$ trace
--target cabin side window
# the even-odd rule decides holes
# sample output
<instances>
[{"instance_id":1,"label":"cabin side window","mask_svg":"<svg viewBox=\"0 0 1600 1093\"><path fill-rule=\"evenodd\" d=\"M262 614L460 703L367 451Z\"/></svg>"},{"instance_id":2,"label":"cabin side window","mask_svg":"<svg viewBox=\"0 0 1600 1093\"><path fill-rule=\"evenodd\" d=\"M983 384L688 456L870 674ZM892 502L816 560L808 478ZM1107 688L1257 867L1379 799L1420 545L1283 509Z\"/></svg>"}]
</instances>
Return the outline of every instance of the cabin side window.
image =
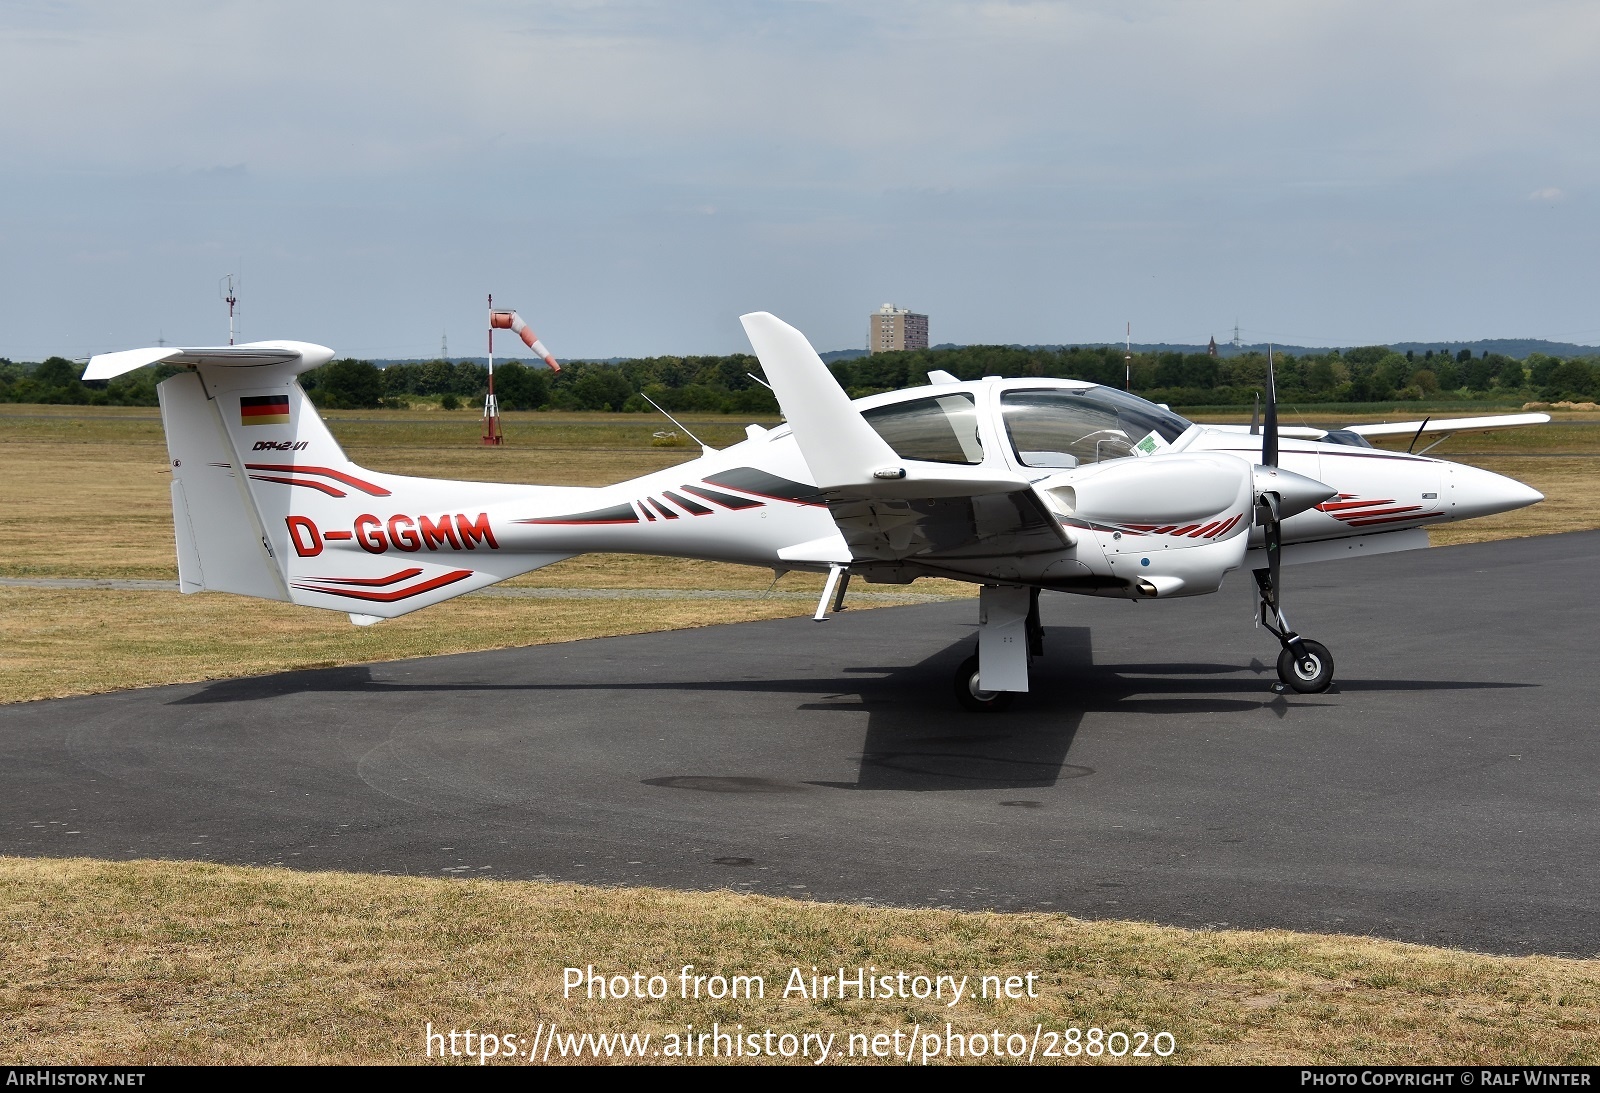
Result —
<instances>
[{"instance_id":1,"label":"cabin side window","mask_svg":"<svg viewBox=\"0 0 1600 1093\"><path fill-rule=\"evenodd\" d=\"M983 461L983 450L979 434L975 401L969 393L959 393L911 400L861 411L863 418L901 458L928 462L975 465Z\"/></svg>"}]
</instances>

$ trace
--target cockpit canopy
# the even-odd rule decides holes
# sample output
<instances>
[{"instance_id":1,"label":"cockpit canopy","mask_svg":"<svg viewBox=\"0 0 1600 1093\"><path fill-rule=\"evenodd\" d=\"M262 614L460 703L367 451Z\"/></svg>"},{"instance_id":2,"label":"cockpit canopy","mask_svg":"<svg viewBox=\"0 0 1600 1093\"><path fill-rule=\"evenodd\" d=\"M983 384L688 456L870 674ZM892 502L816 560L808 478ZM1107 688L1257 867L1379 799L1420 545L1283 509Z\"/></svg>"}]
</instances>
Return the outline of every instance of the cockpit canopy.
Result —
<instances>
[{"instance_id":1,"label":"cockpit canopy","mask_svg":"<svg viewBox=\"0 0 1600 1093\"><path fill-rule=\"evenodd\" d=\"M1025 467L1063 469L1136 455L1138 446L1153 436L1161 438L1156 447L1165 447L1191 426L1187 420L1146 400L1102 386L1080 389L1045 388L1004 390L1001 394L1002 416L1018 462Z\"/></svg>"},{"instance_id":2,"label":"cockpit canopy","mask_svg":"<svg viewBox=\"0 0 1600 1093\"><path fill-rule=\"evenodd\" d=\"M1000 411L1017 463L1029 468L1065 469L1133 455L1173 443L1191 424L1175 413L1127 393L1099 386L1080 388L1047 387L1006 389L1000 393ZM863 410L863 417L901 458L940 463L976 465L985 459L974 395L965 391L907 400Z\"/></svg>"}]
</instances>

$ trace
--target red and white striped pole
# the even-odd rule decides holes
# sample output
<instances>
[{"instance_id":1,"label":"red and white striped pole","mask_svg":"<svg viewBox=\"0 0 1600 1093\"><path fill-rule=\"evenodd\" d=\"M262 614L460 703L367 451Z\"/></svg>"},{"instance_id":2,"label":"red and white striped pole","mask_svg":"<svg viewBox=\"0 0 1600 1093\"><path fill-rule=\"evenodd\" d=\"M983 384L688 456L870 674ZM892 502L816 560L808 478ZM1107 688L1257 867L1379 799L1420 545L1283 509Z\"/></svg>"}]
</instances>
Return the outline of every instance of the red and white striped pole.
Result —
<instances>
[{"instance_id":1,"label":"red and white striped pole","mask_svg":"<svg viewBox=\"0 0 1600 1093\"><path fill-rule=\"evenodd\" d=\"M488 303L490 321L488 327L488 388L484 410L482 442L484 446L503 446L503 435L501 430L497 403L494 387L493 337L495 326L492 294L488 294Z\"/></svg>"},{"instance_id":2,"label":"red and white striped pole","mask_svg":"<svg viewBox=\"0 0 1600 1093\"><path fill-rule=\"evenodd\" d=\"M495 329L507 329L516 334L524 344L538 354L552 371L560 372L560 366L549 350L514 310L493 308L492 295L489 295L489 389L485 409L485 428L483 441L484 445L498 445L504 443L499 428L498 408L495 399L493 384L493 333Z\"/></svg>"}]
</instances>

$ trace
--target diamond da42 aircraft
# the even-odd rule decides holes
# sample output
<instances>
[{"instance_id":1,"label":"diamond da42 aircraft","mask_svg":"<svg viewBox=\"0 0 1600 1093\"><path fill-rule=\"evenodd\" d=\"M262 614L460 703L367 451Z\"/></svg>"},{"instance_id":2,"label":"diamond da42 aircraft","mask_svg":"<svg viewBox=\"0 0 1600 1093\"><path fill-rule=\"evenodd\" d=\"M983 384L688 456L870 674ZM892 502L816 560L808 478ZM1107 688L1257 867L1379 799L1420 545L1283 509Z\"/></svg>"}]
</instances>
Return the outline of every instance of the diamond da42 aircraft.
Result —
<instances>
[{"instance_id":1,"label":"diamond da42 aircraft","mask_svg":"<svg viewBox=\"0 0 1600 1093\"><path fill-rule=\"evenodd\" d=\"M957 671L955 695L969 710L1000 710L1029 686L1029 659L1043 652L1038 603L1041 591L1159 601L1215 592L1233 569L1253 570L1263 626L1280 642L1279 687L1312 694L1330 686L1335 665L1328 649L1291 628L1281 598L1282 565L1426 547L1426 526L1507 511L1543 500L1540 493L1504 476L1422 455L1374 449L1367 436L1523 425L1550 419L1532 414L1321 430L1280 428L1270 377L1260 427L1202 426L1129 393L1074 380L989 378L968 382L934 371L927 386L850 400L800 331L760 311L741 319L787 422L776 429L748 426L746 440L685 463L611 486L583 488L435 480L368 471L348 460L296 379L334 356L328 348L289 340L210 348L149 348L95 356L83 378L105 379L157 361L188 367L158 386L173 478L171 487L181 591L215 590L344 612L362 626L408 613L579 554L609 552L688 557L829 575L816 616L841 608L849 579L898 585L932 575L979 584L977 651Z\"/></svg>"}]
</instances>

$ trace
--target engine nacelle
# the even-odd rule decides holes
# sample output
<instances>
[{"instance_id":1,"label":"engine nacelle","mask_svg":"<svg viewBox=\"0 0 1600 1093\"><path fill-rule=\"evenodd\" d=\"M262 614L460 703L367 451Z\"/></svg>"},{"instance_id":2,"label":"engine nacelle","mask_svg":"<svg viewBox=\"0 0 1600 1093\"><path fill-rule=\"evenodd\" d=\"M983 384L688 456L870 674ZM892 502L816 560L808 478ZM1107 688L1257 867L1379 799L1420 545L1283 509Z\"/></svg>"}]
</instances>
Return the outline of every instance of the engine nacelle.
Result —
<instances>
[{"instance_id":1,"label":"engine nacelle","mask_svg":"<svg viewBox=\"0 0 1600 1093\"><path fill-rule=\"evenodd\" d=\"M1103 576L1116 578L1115 595L1164 598L1205 594L1218 590L1226 573L1243 564L1256 494L1255 481L1249 464L1226 454L1176 454L1112 460L1054 475L1035 486L1065 528L1075 534L1078 561Z\"/></svg>"}]
</instances>

